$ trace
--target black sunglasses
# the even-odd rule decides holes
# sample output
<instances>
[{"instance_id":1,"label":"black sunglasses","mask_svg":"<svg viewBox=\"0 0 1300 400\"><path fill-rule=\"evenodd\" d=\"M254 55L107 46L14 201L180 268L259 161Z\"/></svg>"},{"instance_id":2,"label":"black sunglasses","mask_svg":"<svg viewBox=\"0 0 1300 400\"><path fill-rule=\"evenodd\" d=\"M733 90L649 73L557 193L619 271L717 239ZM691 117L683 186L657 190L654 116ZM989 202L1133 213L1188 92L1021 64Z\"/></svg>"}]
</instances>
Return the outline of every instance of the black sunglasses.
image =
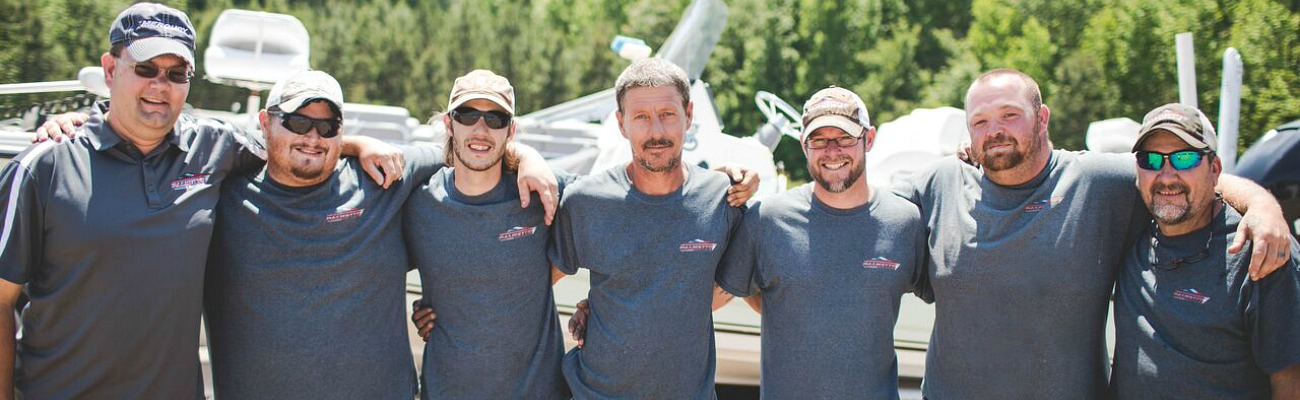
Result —
<instances>
[{"instance_id":1,"label":"black sunglasses","mask_svg":"<svg viewBox=\"0 0 1300 400\"><path fill-rule=\"evenodd\" d=\"M182 66L169 69L162 69L150 63L136 63L133 67L134 73L141 78L150 79L154 79L159 75L160 71L166 73L166 79L174 83L181 84L189 83L194 74L187 66Z\"/></svg>"},{"instance_id":2,"label":"black sunglasses","mask_svg":"<svg viewBox=\"0 0 1300 400\"><path fill-rule=\"evenodd\" d=\"M268 113L281 119L281 126L290 131L300 135L304 135L314 129L320 137L327 139L332 138L338 135L341 122L337 120L316 119L295 113L289 113L277 110Z\"/></svg>"},{"instance_id":3,"label":"black sunglasses","mask_svg":"<svg viewBox=\"0 0 1300 400\"><path fill-rule=\"evenodd\" d=\"M462 107L450 111L449 114L456 122L466 126L471 126L477 123L481 116L487 128L496 129L502 129L509 125L512 118L510 114L502 111L483 111L468 107Z\"/></svg>"},{"instance_id":4,"label":"black sunglasses","mask_svg":"<svg viewBox=\"0 0 1300 400\"><path fill-rule=\"evenodd\" d=\"M1190 169L1199 165L1205 156L1214 153L1209 150L1182 150L1169 153L1163 153L1151 151L1140 151L1136 152L1136 159L1138 167L1146 170L1159 171L1163 166L1166 159L1172 168L1179 171Z\"/></svg>"}]
</instances>

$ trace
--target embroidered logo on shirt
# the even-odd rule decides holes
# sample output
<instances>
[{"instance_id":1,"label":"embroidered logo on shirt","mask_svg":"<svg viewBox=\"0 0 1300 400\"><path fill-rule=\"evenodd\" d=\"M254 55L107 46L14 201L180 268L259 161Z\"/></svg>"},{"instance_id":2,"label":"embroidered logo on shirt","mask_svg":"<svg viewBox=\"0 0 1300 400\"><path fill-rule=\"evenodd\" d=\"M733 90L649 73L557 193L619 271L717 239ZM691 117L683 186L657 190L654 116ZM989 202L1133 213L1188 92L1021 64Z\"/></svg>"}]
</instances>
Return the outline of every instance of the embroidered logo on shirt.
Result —
<instances>
[{"instance_id":1,"label":"embroidered logo on shirt","mask_svg":"<svg viewBox=\"0 0 1300 400\"><path fill-rule=\"evenodd\" d=\"M327 214L326 218L326 222L330 223L358 217L362 215L365 209L355 209L345 210Z\"/></svg>"},{"instance_id":2,"label":"embroidered logo on shirt","mask_svg":"<svg viewBox=\"0 0 1300 400\"><path fill-rule=\"evenodd\" d=\"M1194 302L1200 304L1206 304L1211 298L1200 293L1195 289L1182 289L1174 291L1173 296L1175 299Z\"/></svg>"},{"instance_id":3,"label":"embroidered logo on shirt","mask_svg":"<svg viewBox=\"0 0 1300 400\"><path fill-rule=\"evenodd\" d=\"M710 252L714 251L717 245L716 243L700 239L696 239L689 242L686 242L679 245L679 252Z\"/></svg>"},{"instance_id":4,"label":"embroidered logo on shirt","mask_svg":"<svg viewBox=\"0 0 1300 400\"><path fill-rule=\"evenodd\" d=\"M866 260L862 263L862 267L868 269L883 269L896 270L901 266L899 262L882 257L877 257Z\"/></svg>"},{"instance_id":5,"label":"embroidered logo on shirt","mask_svg":"<svg viewBox=\"0 0 1300 400\"><path fill-rule=\"evenodd\" d=\"M509 241L533 235L536 230L536 226L522 227L516 226L498 235L498 241Z\"/></svg>"},{"instance_id":6,"label":"embroidered logo on shirt","mask_svg":"<svg viewBox=\"0 0 1300 400\"><path fill-rule=\"evenodd\" d=\"M1038 201L1029 204L1024 207L1024 211L1027 213L1036 213L1057 205L1063 202L1064 196L1056 196L1051 198Z\"/></svg>"},{"instance_id":7,"label":"embroidered logo on shirt","mask_svg":"<svg viewBox=\"0 0 1300 400\"><path fill-rule=\"evenodd\" d=\"M203 185L208 183L210 176L209 174L187 174L182 177L174 180L170 184L172 190L186 190L192 187Z\"/></svg>"}]
</instances>

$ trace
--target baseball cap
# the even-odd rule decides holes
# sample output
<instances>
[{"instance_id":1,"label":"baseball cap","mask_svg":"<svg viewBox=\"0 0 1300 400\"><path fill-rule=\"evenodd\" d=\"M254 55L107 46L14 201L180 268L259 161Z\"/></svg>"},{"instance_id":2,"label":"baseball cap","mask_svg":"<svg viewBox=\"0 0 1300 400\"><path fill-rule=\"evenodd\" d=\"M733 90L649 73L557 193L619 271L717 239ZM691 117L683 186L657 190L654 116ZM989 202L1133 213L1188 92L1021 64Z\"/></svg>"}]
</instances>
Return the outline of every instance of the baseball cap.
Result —
<instances>
[{"instance_id":1,"label":"baseball cap","mask_svg":"<svg viewBox=\"0 0 1300 400\"><path fill-rule=\"evenodd\" d=\"M1195 148L1200 149L1216 150L1217 144L1217 139L1214 128L1205 115L1194 107L1176 103L1171 103L1159 107L1148 113L1144 118L1142 126L1139 132L1139 136L1133 147L1132 151L1138 151L1145 140L1154 132L1165 131L1172 133Z\"/></svg>"},{"instance_id":2,"label":"baseball cap","mask_svg":"<svg viewBox=\"0 0 1300 400\"><path fill-rule=\"evenodd\" d=\"M173 54L183 58L190 66L194 65L195 31L188 17L181 11L157 3L137 3L126 9L119 14L110 29L110 45L124 44L134 59L141 61L149 60L164 54Z\"/></svg>"},{"instance_id":3,"label":"baseball cap","mask_svg":"<svg viewBox=\"0 0 1300 400\"><path fill-rule=\"evenodd\" d=\"M306 70L294 73L288 77L277 82L268 95L266 108L277 107L284 112L293 112L314 100L326 100L340 116L343 103L343 95L339 83L330 75L321 71Z\"/></svg>"},{"instance_id":4,"label":"baseball cap","mask_svg":"<svg viewBox=\"0 0 1300 400\"><path fill-rule=\"evenodd\" d=\"M859 137L863 134L865 129L871 126L868 112L860 97L851 91L836 86L832 86L816 92L805 104L803 108L801 141L815 130L824 127L837 127L852 136Z\"/></svg>"},{"instance_id":5,"label":"baseball cap","mask_svg":"<svg viewBox=\"0 0 1300 400\"><path fill-rule=\"evenodd\" d=\"M478 69L456 79L452 88L448 104L448 110L456 109L470 100L481 99L492 101L505 109L509 114L514 114L514 90L507 79L488 70Z\"/></svg>"}]
</instances>

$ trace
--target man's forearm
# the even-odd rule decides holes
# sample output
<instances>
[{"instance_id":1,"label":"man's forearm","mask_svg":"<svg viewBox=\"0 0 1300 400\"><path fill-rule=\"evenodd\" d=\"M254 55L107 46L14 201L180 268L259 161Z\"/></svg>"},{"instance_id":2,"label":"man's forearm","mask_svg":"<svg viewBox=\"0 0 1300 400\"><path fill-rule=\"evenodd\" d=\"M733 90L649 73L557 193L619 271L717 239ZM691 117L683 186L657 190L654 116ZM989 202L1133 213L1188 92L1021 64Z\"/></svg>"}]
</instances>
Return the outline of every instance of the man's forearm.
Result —
<instances>
[{"instance_id":1,"label":"man's forearm","mask_svg":"<svg viewBox=\"0 0 1300 400\"><path fill-rule=\"evenodd\" d=\"M1278 202L1268 190L1247 179L1227 174L1222 174L1216 188L1222 195L1226 203L1244 215L1248 211L1253 211L1257 213L1274 213L1279 216L1283 214Z\"/></svg>"},{"instance_id":2,"label":"man's forearm","mask_svg":"<svg viewBox=\"0 0 1300 400\"><path fill-rule=\"evenodd\" d=\"M1300 364L1293 365L1282 371L1270 375L1272 394L1272 400L1293 399L1300 399Z\"/></svg>"},{"instance_id":3,"label":"man's forearm","mask_svg":"<svg viewBox=\"0 0 1300 400\"><path fill-rule=\"evenodd\" d=\"M0 306L0 326L0 400L10 400L14 398L14 370L16 350L16 325L15 314L13 304L6 307Z\"/></svg>"}]
</instances>

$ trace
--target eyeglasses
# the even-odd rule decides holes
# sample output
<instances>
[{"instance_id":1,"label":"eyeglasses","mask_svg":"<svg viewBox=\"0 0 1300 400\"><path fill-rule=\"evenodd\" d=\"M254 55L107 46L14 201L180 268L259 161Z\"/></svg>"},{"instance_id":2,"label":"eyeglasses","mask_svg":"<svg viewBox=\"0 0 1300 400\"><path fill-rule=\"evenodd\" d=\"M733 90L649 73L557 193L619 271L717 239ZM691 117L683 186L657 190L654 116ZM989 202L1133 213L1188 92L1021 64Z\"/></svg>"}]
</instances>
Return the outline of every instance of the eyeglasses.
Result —
<instances>
[{"instance_id":1,"label":"eyeglasses","mask_svg":"<svg viewBox=\"0 0 1300 400\"><path fill-rule=\"evenodd\" d=\"M1174 270L1187 265L1197 263L1204 260L1208 257L1211 243L1214 237L1213 231L1209 231L1205 248L1190 256L1179 258L1163 263L1158 260L1155 249L1158 245L1158 241L1156 238L1156 233L1158 228L1154 221L1152 221L1151 250L1150 255L1148 260L1151 266L1157 269L1169 271Z\"/></svg>"},{"instance_id":2,"label":"eyeglasses","mask_svg":"<svg viewBox=\"0 0 1300 400\"><path fill-rule=\"evenodd\" d=\"M332 138L338 135L341 122L337 120L316 119L295 113L288 113L281 111L270 111L268 113L281 119L281 126L293 133L301 135L305 135L314 128L319 136L326 139Z\"/></svg>"},{"instance_id":3,"label":"eyeglasses","mask_svg":"<svg viewBox=\"0 0 1300 400\"><path fill-rule=\"evenodd\" d=\"M806 145L808 149L824 149L829 147L830 143L834 142L836 146L841 148L853 146L861 139L850 135L846 135L834 139L818 138L806 139Z\"/></svg>"},{"instance_id":4,"label":"eyeglasses","mask_svg":"<svg viewBox=\"0 0 1300 400\"><path fill-rule=\"evenodd\" d=\"M150 63L136 63L133 67L134 73L141 78L150 79L154 79L158 76L160 72L164 72L168 81L179 84L184 84L189 83L194 74L187 66L183 66L169 69L162 69Z\"/></svg>"},{"instance_id":5,"label":"eyeglasses","mask_svg":"<svg viewBox=\"0 0 1300 400\"><path fill-rule=\"evenodd\" d=\"M1163 166L1166 159L1173 168L1180 171L1193 168L1199 165L1205 156L1213 153L1213 151L1207 150L1183 150L1170 153L1163 153L1151 151L1140 151L1136 152L1136 159L1138 167L1146 170L1159 171Z\"/></svg>"},{"instance_id":6,"label":"eyeglasses","mask_svg":"<svg viewBox=\"0 0 1300 400\"><path fill-rule=\"evenodd\" d=\"M462 107L450 111L449 114L456 122L466 126L472 126L477 123L481 116L484 121L486 126L491 129L502 129L509 125L512 118L510 114L502 111L483 111L468 107Z\"/></svg>"}]
</instances>

